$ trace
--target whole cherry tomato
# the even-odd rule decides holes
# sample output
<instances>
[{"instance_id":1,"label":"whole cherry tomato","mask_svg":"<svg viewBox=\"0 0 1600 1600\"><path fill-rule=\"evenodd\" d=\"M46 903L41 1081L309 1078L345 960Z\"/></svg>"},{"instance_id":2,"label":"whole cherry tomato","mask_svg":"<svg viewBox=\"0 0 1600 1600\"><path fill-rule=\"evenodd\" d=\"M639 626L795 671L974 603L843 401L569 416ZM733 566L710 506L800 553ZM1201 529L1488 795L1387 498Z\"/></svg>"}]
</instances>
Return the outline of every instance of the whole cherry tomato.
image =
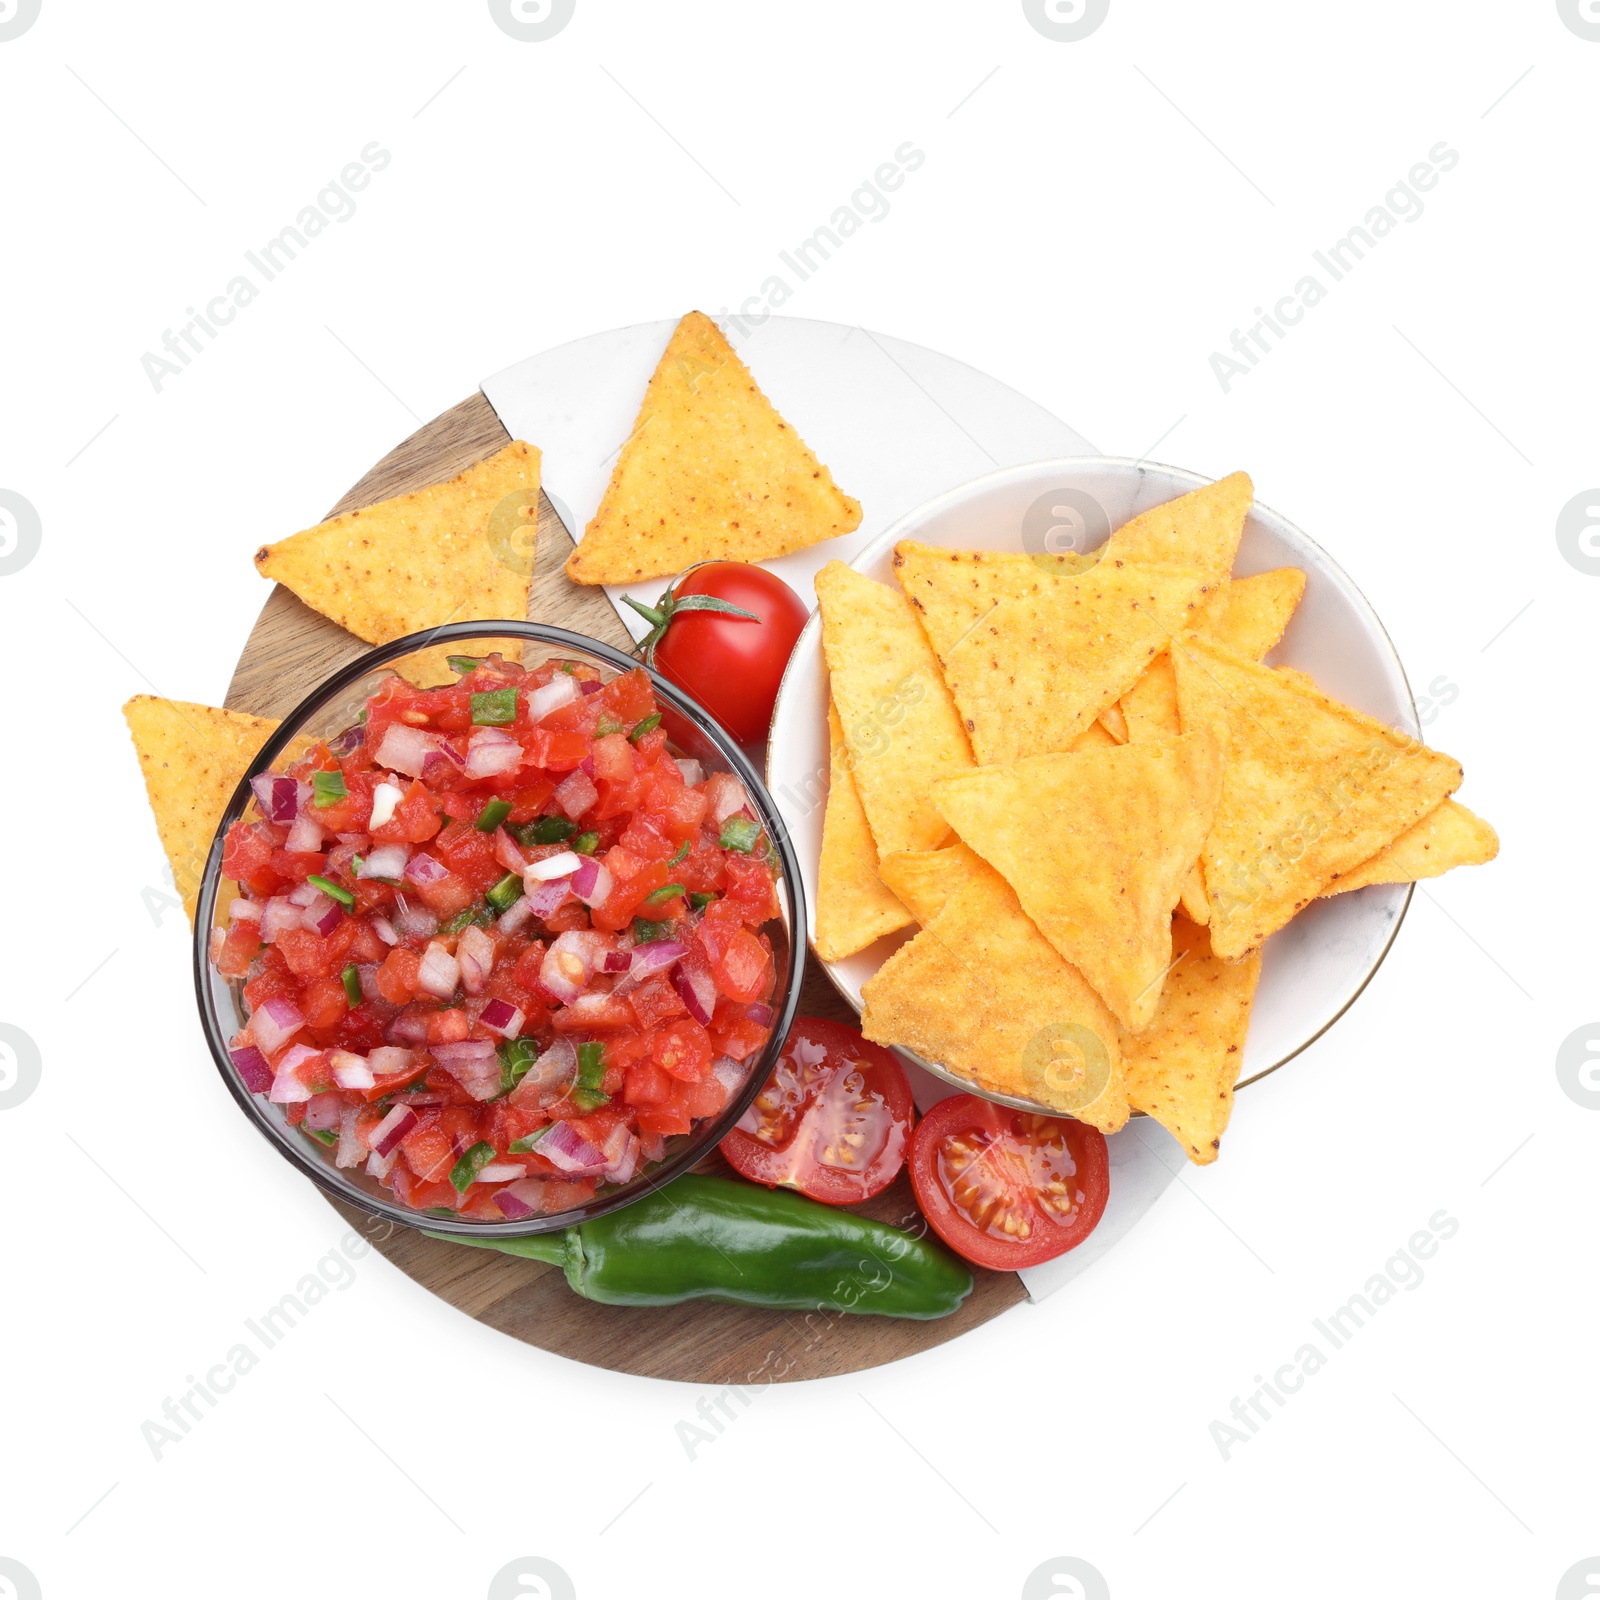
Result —
<instances>
[{"instance_id":1,"label":"whole cherry tomato","mask_svg":"<svg viewBox=\"0 0 1600 1600\"><path fill-rule=\"evenodd\" d=\"M705 708L741 745L755 743L766 736L782 675L809 614L798 596L780 579L760 566L719 560L694 567L650 608L631 599L627 601L653 624L643 643L646 661Z\"/></svg>"}]
</instances>

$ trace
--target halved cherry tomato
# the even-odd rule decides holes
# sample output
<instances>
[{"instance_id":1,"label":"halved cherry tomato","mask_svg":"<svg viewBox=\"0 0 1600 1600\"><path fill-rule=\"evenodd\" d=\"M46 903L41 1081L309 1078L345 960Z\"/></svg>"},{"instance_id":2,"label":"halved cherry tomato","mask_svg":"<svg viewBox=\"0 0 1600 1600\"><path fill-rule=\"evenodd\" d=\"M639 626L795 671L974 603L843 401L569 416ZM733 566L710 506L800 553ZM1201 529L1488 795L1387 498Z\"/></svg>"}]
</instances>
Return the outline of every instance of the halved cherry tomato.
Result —
<instances>
[{"instance_id":1,"label":"halved cherry tomato","mask_svg":"<svg viewBox=\"0 0 1600 1600\"><path fill-rule=\"evenodd\" d=\"M909 1165L917 1200L928 1221L946 1244L975 1265L1002 1271L1036 1265L1066 1252L1085 1240L1101 1219L1109 1193L1108 1150L1102 1133L1072 1119L1046 1117L1014 1110L968 1094L958 1094L936 1104L916 1126Z\"/></svg>"},{"instance_id":2,"label":"halved cherry tomato","mask_svg":"<svg viewBox=\"0 0 1600 1600\"><path fill-rule=\"evenodd\" d=\"M785 1184L818 1201L840 1205L857 1203L878 1193L894 1179L904 1162L914 1115L912 1095L902 1067L889 1052L841 1024L818 1018L798 1018L770 1080L719 1149L740 1175L769 1187Z\"/></svg>"}]
</instances>

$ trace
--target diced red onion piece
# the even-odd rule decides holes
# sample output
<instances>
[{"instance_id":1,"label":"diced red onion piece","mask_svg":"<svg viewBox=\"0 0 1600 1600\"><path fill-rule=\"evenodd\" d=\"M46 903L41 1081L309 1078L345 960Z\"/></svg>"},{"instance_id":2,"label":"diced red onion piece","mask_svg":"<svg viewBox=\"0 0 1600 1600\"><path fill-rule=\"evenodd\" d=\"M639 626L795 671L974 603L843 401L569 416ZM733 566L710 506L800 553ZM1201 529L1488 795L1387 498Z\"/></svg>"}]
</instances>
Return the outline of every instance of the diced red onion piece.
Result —
<instances>
[{"instance_id":1,"label":"diced red onion piece","mask_svg":"<svg viewBox=\"0 0 1600 1600\"><path fill-rule=\"evenodd\" d=\"M365 855L356 871L356 876L361 879L399 880L404 876L410 855L410 848L403 844L381 846Z\"/></svg>"},{"instance_id":2,"label":"diced red onion piece","mask_svg":"<svg viewBox=\"0 0 1600 1600\"><path fill-rule=\"evenodd\" d=\"M261 902L254 901L243 896L239 896L229 903L228 914L231 923L246 922L260 923L263 913L263 907Z\"/></svg>"},{"instance_id":3,"label":"diced red onion piece","mask_svg":"<svg viewBox=\"0 0 1600 1600\"><path fill-rule=\"evenodd\" d=\"M438 919L424 907L412 907L402 900L393 921L400 937L404 939L430 938L438 929Z\"/></svg>"},{"instance_id":4,"label":"diced red onion piece","mask_svg":"<svg viewBox=\"0 0 1600 1600\"><path fill-rule=\"evenodd\" d=\"M728 1098L732 1098L745 1083L748 1077L750 1068L728 1056L721 1056L714 1060L711 1071L712 1075L723 1088Z\"/></svg>"},{"instance_id":5,"label":"diced red onion piece","mask_svg":"<svg viewBox=\"0 0 1600 1600\"><path fill-rule=\"evenodd\" d=\"M527 895L522 903L527 904L531 915L546 919L572 897L570 879L564 878L540 884Z\"/></svg>"},{"instance_id":6,"label":"diced red onion piece","mask_svg":"<svg viewBox=\"0 0 1600 1600\"><path fill-rule=\"evenodd\" d=\"M428 945L423 955L417 978L418 984L422 989L440 999L448 999L452 997L460 981L460 964L439 942L435 941Z\"/></svg>"},{"instance_id":7,"label":"diced red onion piece","mask_svg":"<svg viewBox=\"0 0 1600 1600\"><path fill-rule=\"evenodd\" d=\"M223 947L228 934L220 927L212 927L208 935L208 959L213 966L219 965Z\"/></svg>"},{"instance_id":8,"label":"diced red onion piece","mask_svg":"<svg viewBox=\"0 0 1600 1600\"><path fill-rule=\"evenodd\" d=\"M253 1041L266 1056L275 1055L304 1023L303 1016L288 998L282 995L269 997L255 1010L250 1019L249 1031Z\"/></svg>"},{"instance_id":9,"label":"diced red onion piece","mask_svg":"<svg viewBox=\"0 0 1600 1600\"><path fill-rule=\"evenodd\" d=\"M324 839L324 830L316 819L308 815L301 815L293 819L283 848L292 852L313 853L321 850Z\"/></svg>"},{"instance_id":10,"label":"diced red onion piece","mask_svg":"<svg viewBox=\"0 0 1600 1600\"><path fill-rule=\"evenodd\" d=\"M253 1094L267 1093L271 1088L273 1076L270 1066L259 1048L248 1044L230 1049L230 1058L249 1092Z\"/></svg>"},{"instance_id":11,"label":"diced red onion piece","mask_svg":"<svg viewBox=\"0 0 1600 1600\"><path fill-rule=\"evenodd\" d=\"M321 895L321 891L307 881L302 881L291 890L286 897L294 906L303 910L315 904Z\"/></svg>"},{"instance_id":12,"label":"diced red onion piece","mask_svg":"<svg viewBox=\"0 0 1600 1600\"><path fill-rule=\"evenodd\" d=\"M527 857L503 826L496 828L494 837L495 855L497 862L507 871L521 876L527 864Z\"/></svg>"},{"instance_id":13,"label":"diced red onion piece","mask_svg":"<svg viewBox=\"0 0 1600 1600\"><path fill-rule=\"evenodd\" d=\"M686 947L681 942L673 940L658 940L633 947L630 955L629 978L640 981L672 967L686 952Z\"/></svg>"},{"instance_id":14,"label":"diced red onion piece","mask_svg":"<svg viewBox=\"0 0 1600 1600\"><path fill-rule=\"evenodd\" d=\"M578 699L580 691L574 677L564 672L558 672L551 682L525 694L525 702L529 721L536 726L556 710Z\"/></svg>"},{"instance_id":15,"label":"diced red onion piece","mask_svg":"<svg viewBox=\"0 0 1600 1600\"><path fill-rule=\"evenodd\" d=\"M610 896L614 882L613 877L608 868L591 857L584 857L584 864L572 876L572 886L579 899L591 907L603 904Z\"/></svg>"},{"instance_id":16,"label":"diced red onion piece","mask_svg":"<svg viewBox=\"0 0 1600 1600\"><path fill-rule=\"evenodd\" d=\"M674 986L693 1019L708 1027L712 1020L716 997L715 985L708 974L689 972L680 964L673 973Z\"/></svg>"},{"instance_id":17,"label":"diced red onion piece","mask_svg":"<svg viewBox=\"0 0 1600 1600\"><path fill-rule=\"evenodd\" d=\"M299 786L296 780L264 772L251 779L251 788L263 816L270 822L281 824L292 823L299 809Z\"/></svg>"},{"instance_id":18,"label":"diced red onion piece","mask_svg":"<svg viewBox=\"0 0 1600 1600\"><path fill-rule=\"evenodd\" d=\"M609 1157L604 1175L605 1181L617 1184L627 1184L636 1175L640 1156L640 1140L620 1125L614 1132L621 1132L625 1134L620 1152L614 1157Z\"/></svg>"},{"instance_id":19,"label":"diced red onion piece","mask_svg":"<svg viewBox=\"0 0 1600 1600\"><path fill-rule=\"evenodd\" d=\"M368 962L357 965L357 975L363 1001L381 1000L382 996L377 981L379 962Z\"/></svg>"},{"instance_id":20,"label":"diced red onion piece","mask_svg":"<svg viewBox=\"0 0 1600 1600\"><path fill-rule=\"evenodd\" d=\"M584 756L577 769L593 780L596 771L596 767L593 755Z\"/></svg>"},{"instance_id":21,"label":"diced red onion piece","mask_svg":"<svg viewBox=\"0 0 1600 1600\"><path fill-rule=\"evenodd\" d=\"M516 934L535 914L531 898L525 894L517 900L498 920L496 924L497 931L503 935L508 936Z\"/></svg>"},{"instance_id":22,"label":"diced red onion piece","mask_svg":"<svg viewBox=\"0 0 1600 1600\"><path fill-rule=\"evenodd\" d=\"M374 1152L369 1155L364 1170L369 1176L382 1181L388 1177L400 1155L399 1149L395 1148L385 1155Z\"/></svg>"},{"instance_id":23,"label":"diced red onion piece","mask_svg":"<svg viewBox=\"0 0 1600 1600\"><path fill-rule=\"evenodd\" d=\"M392 1045L397 1041L403 1041L407 1044L421 1044L427 1041L427 1018L423 1015L402 1013L393 1020L386 1032L386 1036Z\"/></svg>"},{"instance_id":24,"label":"diced red onion piece","mask_svg":"<svg viewBox=\"0 0 1600 1600\"><path fill-rule=\"evenodd\" d=\"M339 1125L345 1107L341 1097L336 1091L326 1091L312 1095L308 1102L303 1125L312 1132L331 1131Z\"/></svg>"},{"instance_id":25,"label":"diced red onion piece","mask_svg":"<svg viewBox=\"0 0 1600 1600\"><path fill-rule=\"evenodd\" d=\"M342 1089L360 1090L372 1087L376 1079L369 1062L358 1054L343 1050L335 1050L330 1054L329 1063L335 1083Z\"/></svg>"},{"instance_id":26,"label":"diced red onion piece","mask_svg":"<svg viewBox=\"0 0 1600 1600\"><path fill-rule=\"evenodd\" d=\"M719 825L729 817L741 811L749 809L749 796L741 783L729 773L718 773L708 780L707 792L711 802L712 820Z\"/></svg>"},{"instance_id":27,"label":"diced red onion piece","mask_svg":"<svg viewBox=\"0 0 1600 1600\"><path fill-rule=\"evenodd\" d=\"M476 996L485 993L491 974L495 956L495 942L492 936L476 925L470 925L458 935L455 957L459 967L461 983L467 994Z\"/></svg>"},{"instance_id":28,"label":"diced red onion piece","mask_svg":"<svg viewBox=\"0 0 1600 1600\"><path fill-rule=\"evenodd\" d=\"M484 1026L508 1039L516 1039L526 1019L521 1009L502 999L491 999L481 1014L479 1020Z\"/></svg>"},{"instance_id":29,"label":"diced red onion piece","mask_svg":"<svg viewBox=\"0 0 1600 1600\"><path fill-rule=\"evenodd\" d=\"M509 1103L520 1107L549 1105L563 1097L576 1074L578 1066L576 1048L568 1036L559 1034L540 1054L532 1068L510 1095Z\"/></svg>"},{"instance_id":30,"label":"diced red onion piece","mask_svg":"<svg viewBox=\"0 0 1600 1600\"><path fill-rule=\"evenodd\" d=\"M290 929L302 927L301 907L295 904L286 896L275 896L268 899L262 909L261 926L261 938L268 943L275 942L280 934Z\"/></svg>"},{"instance_id":31,"label":"diced red onion piece","mask_svg":"<svg viewBox=\"0 0 1600 1600\"><path fill-rule=\"evenodd\" d=\"M529 1205L515 1192L515 1184L498 1191L493 1198L495 1204L506 1219L521 1221L538 1214L537 1208Z\"/></svg>"},{"instance_id":32,"label":"diced red onion piece","mask_svg":"<svg viewBox=\"0 0 1600 1600\"><path fill-rule=\"evenodd\" d=\"M492 1041L475 1041L469 1040L447 1045L434 1045L431 1052L437 1064L452 1075L475 1100L486 1101L495 1098L500 1091L500 1069L495 1047Z\"/></svg>"},{"instance_id":33,"label":"diced red onion piece","mask_svg":"<svg viewBox=\"0 0 1600 1600\"><path fill-rule=\"evenodd\" d=\"M554 792L554 799L568 817L575 820L595 805L599 797L598 790L590 776L580 769L570 772Z\"/></svg>"},{"instance_id":34,"label":"diced red onion piece","mask_svg":"<svg viewBox=\"0 0 1600 1600\"><path fill-rule=\"evenodd\" d=\"M578 686L581 693L585 695L590 695L601 692L604 686L599 680L586 679L578 681Z\"/></svg>"},{"instance_id":35,"label":"diced red onion piece","mask_svg":"<svg viewBox=\"0 0 1600 1600\"><path fill-rule=\"evenodd\" d=\"M753 1003L747 1007L747 1019L758 1026L769 1027L773 1020L775 1014L772 1007L763 1003Z\"/></svg>"},{"instance_id":36,"label":"diced red onion piece","mask_svg":"<svg viewBox=\"0 0 1600 1600\"><path fill-rule=\"evenodd\" d=\"M578 870L585 859L569 849L528 864L524 872L525 884L531 885L568 877Z\"/></svg>"},{"instance_id":37,"label":"diced red onion piece","mask_svg":"<svg viewBox=\"0 0 1600 1600\"><path fill-rule=\"evenodd\" d=\"M387 918L376 916L370 919L370 924L375 934L385 945L392 946L398 944L398 936L394 928Z\"/></svg>"},{"instance_id":38,"label":"diced red onion piece","mask_svg":"<svg viewBox=\"0 0 1600 1600\"><path fill-rule=\"evenodd\" d=\"M496 1183L509 1182L525 1177L527 1169L525 1165L519 1163L503 1162L491 1163L480 1170L475 1181L481 1183Z\"/></svg>"},{"instance_id":39,"label":"diced red onion piece","mask_svg":"<svg viewBox=\"0 0 1600 1600\"><path fill-rule=\"evenodd\" d=\"M602 1173L606 1165L604 1154L586 1139L569 1123L560 1122L553 1125L552 1130L541 1138L537 1147L538 1153L563 1172L588 1175Z\"/></svg>"},{"instance_id":40,"label":"diced red onion piece","mask_svg":"<svg viewBox=\"0 0 1600 1600\"><path fill-rule=\"evenodd\" d=\"M375 786L373 804L368 826L374 830L385 825L392 819L395 809L403 797L403 790L396 784L384 781Z\"/></svg>"},{"instance_id":41,"label":"diced red onion piece","mask_svg":"<svg viewBox=\"0 0 1600 1600\"><path fill-rule=\"evenodd\" d=\"M593 971L594 954L589 943L593 936L577 931L568 931L560 935L545 954L541 963L540 982L555 997L567 1003L575 1001L583 992Z\"/></svg>"},{"instance_id":42,"label":"diced red onion piece","mask_svg":"<svg viewBox=\"0 0 1600 1600\"><path fill-rule=\"evenodd\" d=\"M603 958L602 970L608 973L617 973L629 970L632 959L631 951L623 949L608 951Z\"/></svg>"},{"instance_id":43,"label":"diced red onion piece","mask_svg":"<svg viewBox=\"0 0 1600 1600\"><path fill-rule=\"evenodd\" d=\"M269 1100L274 1103L287 1104L311 1101L314 1091L299 1078L296 1070L304 1059L317 1056L321 1053L302 1046L295 1046L279 1062L269 1094Z\"/></svg>"},{"instance_id":44,"label":"diced red onion piece","mask_svg":"<svg viewBox=\"0 0 1600 1600\"><path fill-rule=\"evenodd\" d=\"M339 1139L335 1154L335 1165L342 1169L354 1168L362 1164L368 1157L368 1152L357 1130L359 1111L354 1107L345 1107L342 1112L339 1127Z\"/></svg>"},{"instance_id":45,"label":"diced red onion piece","mask_svg":"<svg viewBox=\"0 0 1600 1600\"><path fill-rule=\"evenodd\" d=\"M371 1152L380 1157L388 1155L416 1126L420 1119L411 1107L397 1104L369 1135Z\"/></svg>"},{"instance_id":46,"label":"diced red onion piece","mask_svg":"<svg viewBox=\"0 0 1600 1600\"><path fill-rule=\"evenodd\" d=\"M467 776L474 779L483 779L515 773L521 766L524 758L522 746L512 735L497 727L481 727L474 730L469 743L464 770Z\"/></svg>"},{"instance_id":47,"label":"diced red onion piece","mask_svg":"<svg viewBox=\"0 0 1600 1600\"><path fill-rule=\"evenodd\" d=\"M449 876L449 869L426 852L418 852L407 861L403 875L405 881L419 887L437 884Z\"/></svg>"},{"instance_id":48,"label":"diced red onion piece","mask_svg":"<svg viewBox=\"0 0 1600 1600\"><path fill-rule=\"evenodd\" d=\"M376 1077L386 1077L409 1070L413 1063L415 1053L407 1049L383 1045L368 1052L367 1064Z\"/></svg>"},{"instance_id":49,"label":"diced red onion piece","mask_svg":"<svg viewBox=\"0 0 1600 1600\"><path fill-rule=\"evenodd\" d=\"M701 763L693 759L673 758L686 786L692 787L704 781L704 770Z\"/></svg>"},{"instance_id":50,"label":"diced red onion piece","mask_svg":"<svg viewBox=\"0 0 1600 1600\"><path fill-rule=\"evenodd\" d=\"M365 735L365 726L358 723L352 725L330 743L330 748L336 756L347 756L355 751L363 742Z\"/></svg>"},{"instance_id":51,"label":"diced red onion piece","mask_svg":"<svg viewBox=\"0 0 1600 1600\"><path fill-rule=\"evenodd\" d=\"M435 735L396 721L387 727L374 755L375 764L415 777L420 776L428 754L438 752L439 742Z\"/></svg>"},{"instance_id":52,"label":"diced red onion piece","mask_svg":"<svg viewBox=\"0 0 1600 1600\"><path fill-rule=\"evenodd\" d=\"M318 891L309 905L303 908L301 915L302 927L326 936L337 926L343 915L342 907L330 897Z\"/></svg>"}]
</instances>

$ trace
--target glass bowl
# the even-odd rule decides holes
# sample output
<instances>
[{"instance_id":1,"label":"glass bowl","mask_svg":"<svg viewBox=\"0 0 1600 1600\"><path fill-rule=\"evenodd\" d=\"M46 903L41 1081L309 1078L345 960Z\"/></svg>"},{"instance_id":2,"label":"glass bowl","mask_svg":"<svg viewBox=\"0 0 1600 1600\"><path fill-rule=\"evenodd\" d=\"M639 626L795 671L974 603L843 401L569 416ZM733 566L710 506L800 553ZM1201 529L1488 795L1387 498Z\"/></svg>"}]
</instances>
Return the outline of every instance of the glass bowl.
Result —
<instances>
[{"instance_id":1,"label":"glass bowl","mask_svg":"<svg viewBox=\"0 0 1600 1600\"><path fill-rule=\"evenodd\" d=\"M478 1239L507 1238L548 1232L620 1209L688 1170L711 1152L752 1102L774 1067L798 1006L804 967L806 914L799 865L775 804L734 740L699 706L654 672L649 673L657 700L666 712L674 752L699 761L707 772L729 772L743 784L780 861L777 890L781 916L763 929L772 941L776 973L772 1031L763 1049L747 1060L747 1077L720 1114L683 1135L669 1137L665 1157L624 1184L605 1187L581 1207L531 1218L491 1222L437 1216L409 1209L360 1169L338 1169L333 1151L287 1124L283 1108L249 1092L229 1057L228 1044L247 1020L240 982L223 978L210 964L207 945L217 918L224 838L230 826L244 815L252 799L250 778L273 767L296 741L332 738L351 726L396 659L425 648L456 644L472 655L518 651L529 669L551 658L574 659L595 667L606 681L640 666L638 661L599 641L552 626L505 621L451 624L381 646L334 674L291 713L253 761L221 819L205 865L195 924L194 975L201 1019L215 1064L232 1096L256 1128L280 1154L332 1196L382 1219L439 1234Z\"/></svg>"}]
</instances>

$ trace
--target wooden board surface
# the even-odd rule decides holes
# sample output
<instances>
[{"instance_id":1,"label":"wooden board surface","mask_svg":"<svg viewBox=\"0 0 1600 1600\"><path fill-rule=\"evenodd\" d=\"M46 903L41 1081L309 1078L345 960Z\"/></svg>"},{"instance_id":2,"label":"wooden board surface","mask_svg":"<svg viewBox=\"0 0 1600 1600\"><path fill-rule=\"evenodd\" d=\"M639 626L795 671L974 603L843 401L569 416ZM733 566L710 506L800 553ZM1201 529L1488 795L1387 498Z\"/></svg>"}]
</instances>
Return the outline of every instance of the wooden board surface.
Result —
<instances>
[{"instance_id":1,"label":"wooden board surface","mask_svg":"<svg viewBox=\"0 0 1600 1600\"><path fill-rule=\"evenodd\" d=\"M958 1313L931 1323L831 1313L779 1313L699 1301L665 1308L631 1309L594 1305L573 1294L555 1267L434 1240L402 1227L386 1230L352 1207L334 1204L383 1254L424 1287L476 1319L529 1344L597 1366L647 1376L710 1384L786 1381L862 1370L943 1343L1027 1298L1015 1274L977 1271L974 1291ZM282 718L334 671L369 647L275 585L240 658L225 703L233 709ZM449 477L505 445L509 437L485 398L479 393L434 419L372 467L329 513L330 517ZM628 651L632 641L602 590L573 585L562 571L572 540L542 493L528 619L564 627ZM855 1016L814 961L808 968L799 1011L855 1025ZM858 1210L914 1229L922 1223L904 1173L886 1192ZM713 1157L700 1170L718 1171L721 1157Z\"/></svg>"}]
</instances>

